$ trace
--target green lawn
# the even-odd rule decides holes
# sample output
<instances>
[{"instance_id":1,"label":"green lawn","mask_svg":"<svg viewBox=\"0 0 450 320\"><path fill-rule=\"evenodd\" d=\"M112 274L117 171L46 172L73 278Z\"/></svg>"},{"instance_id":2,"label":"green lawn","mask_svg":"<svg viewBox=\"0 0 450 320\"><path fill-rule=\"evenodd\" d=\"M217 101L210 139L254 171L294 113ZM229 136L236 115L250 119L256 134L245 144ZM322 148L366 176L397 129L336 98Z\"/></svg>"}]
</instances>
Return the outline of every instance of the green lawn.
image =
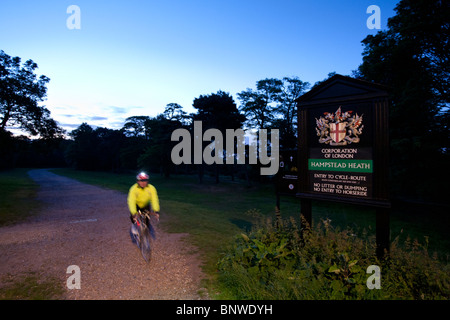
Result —
<instances>
[{"instance_id":1,"label":"green lawn","mask_svg":"<svg viewBox=\"0 0 450 320\"><path fill-rule=\"evenodd\" d=\"M8 225L20 222L34 214L39 210L41 205L36 199L36 196L39 186L27 175L28 169L15 169L7 171L0 171L0 226ZM58 280L51 278L42 280L42 276L33 273L21 275L20 279L11 280L6 276L1 278L2 284L0 291L0 300L39 300L58 299L64 291L60 285Z\"/></svg>"},{"instance_id":2,"label":"green lawn","mask_svg":"<svg viewBox=\"0 0 450 320\"><path fill-rule=\"evenodd\" d=\"M168 179L154 173L151 177L151 183L157 188L161 205L161 227L169 232L190 234L188 241L197 247L204 262L204 271L214 280L216 266L224 247L230 244L235 236L250 228L255 221L247 212L256 210L266 217L274 217L276 199L273 185L255 183L249 188L245 182L235 182L226 177L221 177L221 184L215 184L214 179L206 178L204 184L198 184L197 176L173 176ZM410 208L396 206L391 214L391 240L400 235L404 239L408 236L421 242L428 236L430 252L435 250L444 255L448 254L450 245L447 229L449 220L444 213L434 210L420 210L416 207ZM38 187L26 174L25 168L0 173L0 224L6 224L17 221L27 213L33 212L32 208L39 205L34 198ZM365 229L370 233L375 233L375 215L374 210L349 205L314 202L313 207L313 224L323 219L331 218L333 226L344 228L349 226L359 230ZM128 190L135 181L133 174L116 174L101 172L86 172L67 169L54 169L53 172L73 178L85 183L97 185L123 192L125 203ZM283 217L294 216L299 218L300 206L298 199L290 197L281 197L281 213Z\"/></svg>"},{"instance_id":3,"label":"green lawn","mask_svg":"<svg viewBox=\"0 0 450 320\"><path fill-rule=\"evenodd\" d=\"M0 226L14 223L22 220L36 212L40 204L36 201L35 197L39 186L27 175L27 169L14 169L16 170L0 171Z\"/></svg>"},{"instance_id":4,"label":"green lawn","mask_svg":"<svg viewBox=\"0 0 450 320\"><path fill-rule=\"evenodd\" d=\"M1 280L4 281L3 285L0 289L0 300L56 300L61 298L65 291L65 289L62 285L60 280L53 277L47 277L43 275L32 272L23 274L13 280L6 277Z\"/></svg>"}]
</instances>

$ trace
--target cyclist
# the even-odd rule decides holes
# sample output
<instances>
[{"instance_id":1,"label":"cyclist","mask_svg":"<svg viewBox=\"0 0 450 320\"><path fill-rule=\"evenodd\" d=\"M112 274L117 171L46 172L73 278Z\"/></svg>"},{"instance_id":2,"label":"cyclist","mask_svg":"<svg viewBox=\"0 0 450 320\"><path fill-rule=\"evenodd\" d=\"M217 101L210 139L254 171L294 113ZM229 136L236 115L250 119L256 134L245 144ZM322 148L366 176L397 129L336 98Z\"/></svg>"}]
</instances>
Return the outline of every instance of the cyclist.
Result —
<instances>
[{"instance_id":1,"label":"cyclist","mask_svg":"<svg viewBox=\"0 0 450 320\"><path fill-rule=\"evenodd\" d=\"M129 190L127 201L130 214L130 218L132 222L131 233L138 233L134 225L136 221L136 215L138 210L144 211L147 210L154 214L159 221L159 213L160 209L159 200L156 189L153 185L149 184L149 175L144 172L140 172L136 177L137 182L132 186ZM148 226L151 234L154 239L155 237L154 230L149 221L146 222Z\"/></svg>"}]
</instances>

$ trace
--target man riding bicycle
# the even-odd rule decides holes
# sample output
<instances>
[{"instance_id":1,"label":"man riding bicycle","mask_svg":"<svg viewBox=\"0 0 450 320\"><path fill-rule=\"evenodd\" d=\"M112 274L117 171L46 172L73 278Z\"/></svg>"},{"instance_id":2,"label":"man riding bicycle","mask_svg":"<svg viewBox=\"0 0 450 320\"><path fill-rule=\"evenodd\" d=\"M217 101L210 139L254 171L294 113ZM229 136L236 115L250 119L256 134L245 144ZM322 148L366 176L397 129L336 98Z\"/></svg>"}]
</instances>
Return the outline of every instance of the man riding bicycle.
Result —
<instances>
[{"instance_id":1,"label":"man riding bicycle","mask_svg":"<svg viewBox=\"0 0 450 320\"><path fill-rule=\"evenodd\" d=\"M130 213L130 218L133 224L131 229L132 233L135 233L133 228L136 221L136 217L138 210L143 211L147 210L151 212L159 221L159 213L160 209L159 200L156 189L153 185L149 184L149 176L144 172L142 172L137 175L136 179L137 181L129 190L127 201ZM149 221L146 221L153 238L155 237L154 230Z\"/></svg>"}]
</instances>

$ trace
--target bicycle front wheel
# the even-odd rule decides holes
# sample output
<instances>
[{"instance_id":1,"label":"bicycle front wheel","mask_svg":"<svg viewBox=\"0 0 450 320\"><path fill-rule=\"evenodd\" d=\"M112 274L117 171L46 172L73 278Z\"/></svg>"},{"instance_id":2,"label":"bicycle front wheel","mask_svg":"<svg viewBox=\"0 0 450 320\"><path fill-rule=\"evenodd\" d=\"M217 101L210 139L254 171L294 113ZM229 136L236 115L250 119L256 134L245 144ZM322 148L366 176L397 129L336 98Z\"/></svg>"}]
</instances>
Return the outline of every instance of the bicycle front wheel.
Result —
<instances>
[{"instance_id":1,"label":"bicycle front wheel","mask_svg":"<svg viewBox=\"0 0 450 320\"><path fill-rule=\"evenodd\" d=\"M142 233L141 238L140 245L141 253L145 261L148 263L150 262L152 253L151 246L151 236L149 232L148 228L145 228Z\"/></svg>"}]
</instances>

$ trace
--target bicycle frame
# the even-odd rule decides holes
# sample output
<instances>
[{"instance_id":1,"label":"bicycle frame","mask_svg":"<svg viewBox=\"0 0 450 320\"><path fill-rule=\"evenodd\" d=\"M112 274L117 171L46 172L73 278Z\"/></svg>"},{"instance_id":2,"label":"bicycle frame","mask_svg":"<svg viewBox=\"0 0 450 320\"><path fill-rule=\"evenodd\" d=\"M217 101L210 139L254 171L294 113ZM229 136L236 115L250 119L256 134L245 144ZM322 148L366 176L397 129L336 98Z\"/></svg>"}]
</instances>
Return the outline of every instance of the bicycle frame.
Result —
<instances>
[{"instance_id":1,"label":"bicycle frame","mask_svg":"<svg viewBox=\"0 0 450 320\"><path fill-rule=\"evenodd\" d=\"M139 235L140 236L136 237L137 244L145 261L149 263L151 259L151 255L152 251L151 246L151 238L150 231L146 222L150 223L150 216L148 211L143 211L139 210L137 214L136 221L136 225Z\"/></svg>"}]
</instances>

